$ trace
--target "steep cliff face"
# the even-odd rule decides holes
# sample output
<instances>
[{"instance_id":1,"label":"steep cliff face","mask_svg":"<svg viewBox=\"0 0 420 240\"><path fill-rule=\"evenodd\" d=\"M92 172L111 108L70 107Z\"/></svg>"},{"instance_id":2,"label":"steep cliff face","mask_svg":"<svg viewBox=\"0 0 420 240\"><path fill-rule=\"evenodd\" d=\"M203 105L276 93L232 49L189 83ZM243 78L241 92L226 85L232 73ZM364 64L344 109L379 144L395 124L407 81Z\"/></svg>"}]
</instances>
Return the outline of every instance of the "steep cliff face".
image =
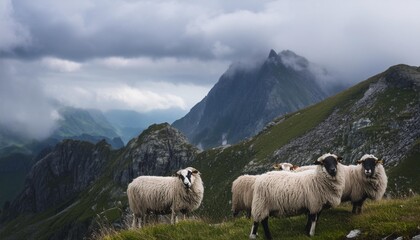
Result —
<instances>
[{"instance_id":1,"label":"steep cliff face","mask_svg":"<svg viewBox=\"0 0 420 240\"><path fill-rule=\"evenodd\" d=\"M256 63L252 66L240 63L233 64L221 77L205 98L195 106L191 110L186 116L174 122L173 126L179 129L189 138L191 142L205 149L211 147L236 143L258 133L267 123L280 116L297 110L314 103L321 101L334 92L325 86L319 76L327 77L326 73L316 75L313 70L316 68L306 59L290 51L283 51L278 54L272 49L265 62ZM342 88L334 88L336 93Z\"/></svg>"},{"instance_id":2,"label":"steep cliff face","mask_svg":"<svg viewBox=\"0 0 420 240\"><path fill-rule=\"evenodd\" d=\"M134 178L141 175L153 175L160 176L165 175L176 169L179 169L192 161L198 153L198 149L190 144L184 135L182 135L179 131L165 122L164 124L155 124L151 126L138 137L130 141L127 145L123 153L118 161L126 167L115 174L115 179L122 184L128 184Z\"/></svg>"},{"instance_id":3,"label":"steep cliff face","mask_svg":"<svg viewBox=\"0 0 420 240\"><path fill-rule=\"evenodd\" d=\"M336 108L329 117L316 127L307 133L276 150L272 157L271 161L291 161L301 164L308 164L318 155L327 150L341 154L347 163L353 162L365 153L375 154L385 159L388 166L393 166L398 164L400 160L405 158L416 143L420 136L420 68L411 67L403 65L398 65L390 68L382 74L374 77L361 97L348 106L341 108Z\"/></svg>"},{"instance_id":4,"label":"steep cliff face","mask_svg":"<svg viewBox=\"0 0 420 240\"><path fill-rule=\"evenodd\" d=\"M101 174L105 165L109 160L111 148L105 141L100 142L96 145L86 142L71 140L66 140L57 145L54 149L34 165L26 178L24 190L11 205L11 209L13 213L18 214L27 212L36 213L44 211L50 207L55 206L75 197L79 193L87 189Z\"/></svg>"},{"instance_id":5,"label":"steep cliff face","mask_svg":"<svg viewBox=\"0 0 420 240\"><path fill-rule=\"evenodd\" d=\"M127 201L127 197L125 191L129 182L134 178L140 175L170 175L180 168L185 167L193 161L198 152L197 148L189 144L185 137L177 130L166 123L152 125L138 137L129 142L127 146L119 150L113 150L110 145L103 141L96 144L73 140L65 140L49 151L43 153L43 157L34 165L26 179L24 190L20 194L1 215L2 221L0 225L0 238L5 239L82 239L88 236L96 222L96 217L106 217L108 221L120 221Z\"/></svg>"}]
</instances>

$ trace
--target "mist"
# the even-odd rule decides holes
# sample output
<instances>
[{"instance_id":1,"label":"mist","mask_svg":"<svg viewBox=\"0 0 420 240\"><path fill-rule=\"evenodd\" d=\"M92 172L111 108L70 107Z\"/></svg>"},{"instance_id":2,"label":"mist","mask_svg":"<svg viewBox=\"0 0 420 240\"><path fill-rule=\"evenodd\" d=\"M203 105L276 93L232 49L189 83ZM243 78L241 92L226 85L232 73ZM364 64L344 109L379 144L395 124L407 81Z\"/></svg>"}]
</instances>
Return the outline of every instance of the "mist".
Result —
<instances>
[{"instance_id":1,"label":"mist","mask_svg":"<svg viewBox=\"0 0 420 240\"><path fill-rule=\"evenodd\" d=\"M30 73L25 73L25 69L17 68L16 64L1 60L0 63L0 110L1 114L0 121L0 128L6 129L10 132L14 134L32 139L43 139L49 136L56 127L56 121L59 117L57 112L43 91L42 86L37 80L31 77Z\"/></svg>"}]
</instances>

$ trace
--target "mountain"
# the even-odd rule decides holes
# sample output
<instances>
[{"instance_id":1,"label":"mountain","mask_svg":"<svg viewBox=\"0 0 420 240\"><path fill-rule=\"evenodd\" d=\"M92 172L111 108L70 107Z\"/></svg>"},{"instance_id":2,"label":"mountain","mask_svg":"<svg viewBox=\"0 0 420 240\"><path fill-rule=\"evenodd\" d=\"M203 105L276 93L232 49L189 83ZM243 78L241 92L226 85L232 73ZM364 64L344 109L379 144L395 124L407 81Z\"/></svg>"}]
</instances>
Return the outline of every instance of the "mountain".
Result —
<instances>
[{"instance_id":1,"label":"mountain","mask_svg":"<svg viewBox=\"0 0 420 240\"><path fill-rule=\"evenodd\" d=\"M64 139L70 139L87 141L93 143L97 143L104 139L114 148L122 148L124 144L117 134L115 129L107 120L101 112L97 110L86 110L68 107L63 107L58 110L60 117L57 123L58 128L46 139L40 140L30 139L12 132L7 127L0 127L0 186L2 190L0 197L0 206L13 199L22 189L24 185L24 180L32 166L36 162L37 156L44 148L51 148Z\"/></svg>"},{"instance_id":2,"label":"mountain","mask_svg":"<svg viewBox=\"0 0 420 240\"><path fill-rule=\"evenodd\" d=\"M64 140L48 152L33 166L26 179L24 189L20 194L11 204L4 208L1 216L0 233L0 239L82 239L96 224L97 217L105 217L112 220L119 219L125 210L121 209L122 201L126 203L126 187L131 180L139 175L169 175L182 167L186 167L196 156L198 149L188 143L186 138L177 130L166 123L152 125L139 136L131 140L126 147L114 151L109 144L104 141L94 144L88 142L73 140ZM4 223L9 221L14 224L5 226Z\"/></svg>"},{"instance_id":3,"label":"mountain","mask_svg":"<svg viewBox=\"0 0 420 240\"><path fill-rule=\"evenodd\" d=\"M185 113L179 109L156 110L148 112L142 113L136 111L128 110L123 110L115 109L104 112L104 115L108 121L116 129L118 134L124 142L124 143L128 143L131 139L139 135L140 133L151 125L158 122L171 122L183 116Z\"/></svg>"},{"instance_id":4,"label":"mountain","mask_svg":"<svg viewBox=\"0 0 420 240\"><path fill-rule=\"evenodd\" d=\"M331 85L326 84L319 76L327 77L326 71L316 71L324 74L315 74L316 66L303 57L297 55L291 51L283 51L278 54L272 49L267 59L261 63L250 64L238 63L231 65L204 99L193 107L189 113L182 118L174 122L173 126L181 130L189 139L193 143L205 149L212 147L229 144L233 144L256 134L269 122L275 118L288 113L296 111L304 107L320 101L333 93L338 92L342 87L332 89Z\"/></svg>"},{"instance_id":5,"label":"mountain","mask_svg":"<svg viewBox=\"0 0 420 240\"><path fill-rule=\"evenodd\" d=\"M95 143L103 139L104 139L115 148L119 148L125 146L117 133L116 134L116 129L111 125L101 111L92 109L88 110L69 107L64 107L59 109L58 114L59 112L60 117L58 121L58 127L50 137L60 139L70 139L83 140Z\"/></svg>"},{"instance_id":6,"label":"mountain","mask_svg":"<svg viewBox=\"0 0 420 240\"><path fill-rule=\"evenodd\" d=\"M418 172L420 161L420 68L403 65L397 65L317 104L279 118L271 122L256 136L248 140L227 148L219 148L205 151L198 156L193 165L202 171L203 181L212 188L207 188L203 203L202 215L206 217L221 219L229 213L230 190L232 181L241 174L258 174L271 169L274 162L289 162L299 165L311 164L323 153L332 152L342 156L346 164L353 163L365 153L370 153L385 159L385 165L389 178L387 196L407 196L410 191L420 192L420 176Z\"/></svg>"},{"instance_id":7,"label":"mountain","mask_svg":"<svg viewBox=\"0 0 420 240\"><path fill-rule=\"evenodd\" d=\"M420 192L420 177L418 170L420 155L420 83L420 67L397 65L323 101L292 113L287 114L270 122L257 135L235 145L211 149L200 152L177 130L168 124L152 125L140 135L131 141L123 148L114 151L105 141L95 144L72 140L64 141L49 151L35 164L27 178L24 189L15 200L3 208L0 218L0 239L83 239L105 224L117 229L124 227L130 216L126 193L127 184L135 177L141 175L169 175L181 167L192 166L199 170L205 186L204 198L201 207L193 214L208 221L219 222L230 217L231 184L234 179L243 174L258 174L271 169L274 162L286 161L300 165L311 164L321 153L332 152L343 156L345 164L353 163L365 153L371 153L383 158L389 179L386 197L405 197L411 192Z\"/></svg>"}]
</instances>

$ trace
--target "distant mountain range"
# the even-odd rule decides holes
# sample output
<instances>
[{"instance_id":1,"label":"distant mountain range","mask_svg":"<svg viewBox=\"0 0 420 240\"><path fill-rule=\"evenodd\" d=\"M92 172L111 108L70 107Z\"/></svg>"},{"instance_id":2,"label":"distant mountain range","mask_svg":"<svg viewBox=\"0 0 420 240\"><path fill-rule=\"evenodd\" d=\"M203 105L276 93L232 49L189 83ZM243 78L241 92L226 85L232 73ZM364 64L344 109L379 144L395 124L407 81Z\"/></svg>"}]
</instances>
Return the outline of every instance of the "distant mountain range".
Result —
<instances>
[{"instance_id":1,"label":"distant mountain range","mask_svg":"<svg viewBox=\"0 0 420 240\"><path fill-rule=\"evenodd\" d=\"M136 137L144 130L154 123L167 122L171 122L179 118L185 114L178 109L159 110L155 110L150 112L142 113L136 111L128 110L119 110L115 109L104 112L104 115L110 124L115 128L117 133L121 138L125 144L129 142L132 139Z\"/></svg>"},{"instance_id":2,"label":"distant mountain range","mask_svg":"<svg viewBox=\"0 0 420 240\"><path fill-rule=\"evenodd\" d=\"M383 158L389 179L387 196L402 196L409 191L420 192L420 177L418 170L420 155L420 68L403 65L397 65L358 84L320 102L275 119L267 124L257 135L231 146L211 149L200 152L177 130L168 124L156 124L151 126L119 150L114 150L104 141L94 144L81 141L67 140L44 152L27 176L24 188L16 199L2 209L0 217L0 239L81 239L87 237L105 221L116 228L122 227L129 214L126 191L127 185L134 178L141 175L170 175L181 167L192 166L200 170L203 181L206 187L202 206L194 213L205 219L220 220L228 218L231 214L229 201L231 197L230 189L233 180L241 174L257 174L270 170L274 162L286 161L300 165L310 164L323 153L330 152L343 156L345 164L353 163L365 153L371 153Z\"/></svg>"},{"instance_id":3,"label":"distant mountain range","mask_svg":"<svg viewBox=\"0 0 420 240\"><path fill-rule=\"evenodd\" d=\"M345 88L336 81L325 82L327 78L331 78L325 70L318 67L302 57L289 50L283 51L278 54L272 49L267 59L263 63L248 64L240 63L232 64L228 70L221 76L219 80L204 99L194 106L188 114L176 121L172 125L182 131L192 143L204 149L229 144L233 144L256 134L269 122L275 118L300 109L320 101Z\"/></svg>"},{"instance_id":4,"label":"distant mountain range","mask_svg":"<svg viewBox=\"0 0 420 240\"><path fill-rule=\"evenodd\" d=\"M58 127L48 139L40 140L30 139L24 136L18 135L5 128L0 128L0 186L2 190L0 197L0 207L8 200L11 200L22 189L25 176L33 165L37 160L37 155L41 153L45 149L51 148L64 139L82 140L87 142L96 143L104 140L114 148L118 149L124 146L124 144L116 132L115 128L111 125L100 111L96 110L87 110L69 107L63 107L58 110L60 117L57 123Z\"/></svg>"}]
</instances>

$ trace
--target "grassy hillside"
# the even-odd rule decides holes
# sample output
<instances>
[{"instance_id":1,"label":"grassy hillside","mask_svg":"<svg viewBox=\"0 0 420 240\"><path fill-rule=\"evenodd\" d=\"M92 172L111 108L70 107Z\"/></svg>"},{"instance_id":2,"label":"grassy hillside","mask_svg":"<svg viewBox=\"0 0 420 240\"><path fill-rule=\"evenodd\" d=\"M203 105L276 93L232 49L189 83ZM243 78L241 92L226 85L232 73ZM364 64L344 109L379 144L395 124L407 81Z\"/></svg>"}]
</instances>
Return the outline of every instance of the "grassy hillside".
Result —
<instances>
[{"instance_id":1,"label":"grassy hillside","mask_svg":"<svg viewBox=\"0 0 420 240\"><path fill-rule=\"evenodd\" d=\"M377 78L372 78L357 85L316 105L311 106L296 113L287 115L277 120L280 123L262 132L252 139L225 149L215 149L206 151L198 156L194 166L202 172L202 177L206 187L203 206L200 210L203 215L218 220L222 219L230 214L230 206L228 203L231 198L230 186L233 180L243 173L243 169L251 161L255 164L267 163L267 160L273 152L293 139L302 135L312 129L328 117L335 109L340 108L342 111L360 98L372 82L377 80Z\"/></svg>"},{"instance_id":2,"label":"grassy hillside","mask_svg":"<svg viewBox=\"0 0 420 240\"><path fill-rule=\"evenodd\" d=\"M304 233L304 226L306 223L306 219L304 215L287 218L271 218L269 221L270 228L274 239L343 239L351 230L360 229L362 233L357 239L381 239L386 237L393 239L402 236L406 239L420 234L420 195L409 199L389 200L384 200L377 202L368 201L364 207L364 213L357 215L350 214L351 206L347 204L342 205L335 209L327 210L323 212L318 223L315 236L311 238L307 237ZM240 218L241 219L229 220L219 224L213 224L203 220L180 221L177 225L161 224L147 226L143 229L114 231L110 229L102 229L102 235L99 231L96 235L96 239L111 240L123 240L140 239L144 240L185 239L213 239L247 239L251 228L251 220ZM261 227L259 230L260 239L263 239L263 232Z\"/></svg>"}]
</instances>

